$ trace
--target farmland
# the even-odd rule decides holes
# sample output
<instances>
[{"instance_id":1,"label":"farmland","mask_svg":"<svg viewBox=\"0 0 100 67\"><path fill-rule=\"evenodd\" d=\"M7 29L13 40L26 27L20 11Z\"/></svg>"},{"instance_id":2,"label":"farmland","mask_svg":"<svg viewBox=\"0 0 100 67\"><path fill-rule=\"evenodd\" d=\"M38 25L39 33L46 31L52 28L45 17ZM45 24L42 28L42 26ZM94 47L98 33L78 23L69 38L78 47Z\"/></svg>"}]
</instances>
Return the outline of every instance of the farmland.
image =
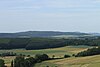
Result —
<instances>
[{"instance_id":1,"label":"farmland","mask_svg":"<svg viewBox=\"0 0 100 67\"><path fill-rule=\"evenodd\" d=\"M53 60L47 61L40 63L36 64L36 67L46 67L47 65L51 67L56 67L54 66L61 67L99 67L100 65L100 55L94 55L96 56L82 57L76 57L78 58L73 57L66 59Z\"/></svg>"},{"instance_id":2,"label":"farmland","mask_svg":"<svg viewBox=\"0 0 100 67\"><path fill-rule=\"evenodd\" d=\"M91 48L92 47L84 46L67 46L65 47L55 48L49 49L35 50L30 50L20 49L6 50L0 50L0 53L7 52L13 52L18 54L31 55L33 57L35 56L33 55L40 54L44 54L42 53L48 54L51 58L54 54L56 56L54 57L61 58L66 54L70 55L75 54L81 51L87 50L87 48ZM46 65L50 65L54 66L57 65L57 66L61 65L61 67L64 67L65 64L65 67L69 65L73 65L71 66L75 65L76 67L80 67L81 64L83 64L87 63L88 65L89 60L88 62L87 60L91 58L93 58L94 58L93 63L94 61L95 60L96 61L98 61L97 64L100 64L98 63L100 61L98 60L100 57L98 56L93 57L95 56L91 57L81 57L77 58L73 57L66 59L53 60L47 61L37 64L36 63L36 67L44 67ZM0 57L0 59L4 59L7 66L11 66L10 65L11 60L12 60L16 57L3 57L5 58ZM81 63L82 62L76 62L78 61L80 60L81 61L85 61ZM87 62L85 62L86 60ZM72 62L74 63L71 63ZM38 66L39 65L41 66Z\"/></svg>"}]
</instances>

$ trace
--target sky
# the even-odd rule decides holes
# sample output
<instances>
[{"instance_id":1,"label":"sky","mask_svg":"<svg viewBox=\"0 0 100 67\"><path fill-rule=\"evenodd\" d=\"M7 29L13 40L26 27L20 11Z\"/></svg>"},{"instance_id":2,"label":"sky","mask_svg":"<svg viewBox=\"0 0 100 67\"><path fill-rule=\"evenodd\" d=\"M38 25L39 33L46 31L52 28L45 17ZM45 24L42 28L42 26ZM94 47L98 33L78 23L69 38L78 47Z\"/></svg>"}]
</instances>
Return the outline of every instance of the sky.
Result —
<instances>
[{"instance_id":1,"label":"sky","mask_svg":"<svg viewBox=\"0 0 100 67\"><path fill-rule=\"evenodd\" d=\"M100 34L100 0L0 0L0 32L12 32L29 31L55 31L78 32L99 32Z\"/></svg>"}]
</instances>

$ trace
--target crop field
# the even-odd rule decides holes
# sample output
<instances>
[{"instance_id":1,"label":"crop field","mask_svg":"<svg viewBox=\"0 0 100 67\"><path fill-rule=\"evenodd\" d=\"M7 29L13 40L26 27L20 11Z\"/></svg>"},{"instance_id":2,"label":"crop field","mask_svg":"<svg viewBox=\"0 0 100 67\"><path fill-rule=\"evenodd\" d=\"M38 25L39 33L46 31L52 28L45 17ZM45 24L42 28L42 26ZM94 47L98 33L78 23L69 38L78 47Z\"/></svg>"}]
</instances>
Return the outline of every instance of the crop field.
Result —
<instances>
[{"instance_id":1,"label":"crop field","mask_svg":"<svg viewBox=\"0 0 100 67\"><path fill-rule=\"evenodd\" d=\"M56 48L50 49L36 50L29 50L21 49L7 50L0 50L0 53L9 52L13 52L18 54L31 55L33 57L35 56L33 55L40 54L44 54L42 53L48 54L51 58L54 54L56 56L54 57L60 58L64 57L65 53L66 54L70 55L75 54L81 51L87 50L87 49L91 47L85 46L76 46L78 47L74 46L76 47L72 46L68 46L66 47ZM90 66L90 67L95 65L94 64L90 65L89 63L91 61L91 63L97 63L97 65L100 65L99 61L100 63L100 60L97 59L100 59L100 56L93 56L91 57L81 57L75 58L73 57L66 59L53 60L47 61L40 63L39 63L34 66L39 67L45 67L47 65L51 67L56 67L54 66L63 67L76 67L74 66L79 67L83 67L81 66L85 67ZM10 62L16 57L0 57L0 59L4 59L5 60L5 64L8 66L10 66ZM92 60L90 60L89 62L89 58L90 59ZM92 59L91 58L94 58Z\"/></svg>"},{"instance_id":2,"label":"crop field","mask_svg":"<svg viewBox=\"0 0 100 67\"><path fill-rule=\"evenodd\" d=\"M47 67L45 66L54 67L100 67L100 55L94 55L96 56L82 57L76 57L78 58L73 57L66 59L53 60L47 61L40 63L36 64L35 67Z\"/></svg>"}]
</instances>

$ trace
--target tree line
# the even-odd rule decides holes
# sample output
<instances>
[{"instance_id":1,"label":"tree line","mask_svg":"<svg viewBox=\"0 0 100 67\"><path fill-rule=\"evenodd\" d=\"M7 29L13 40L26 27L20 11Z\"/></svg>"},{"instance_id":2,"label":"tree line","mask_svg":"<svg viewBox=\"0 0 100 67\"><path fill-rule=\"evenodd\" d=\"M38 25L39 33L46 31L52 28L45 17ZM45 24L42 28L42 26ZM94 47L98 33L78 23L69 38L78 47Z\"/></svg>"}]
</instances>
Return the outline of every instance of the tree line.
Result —
<instances>
[{"instance_id":1,"label":"tree line","mask_svg":"<svg viewBox=\"0 0 100 67\"><path fill-rule=\"evenodd\" d=\"M28 50L42 49L55 48L61 47L75 45L73 46L81 45L96 46L100 46L100 38L94 39L63 39L65 38L60 39L48 38L0 38L0 49L15 49L24 48Z\"/></svg>"},{"instance_id":2,"label":"tree line","mask_svg":"<svg viewBox=\"0 0 100 67\"><path fill-rule=\"evenodd\" d=\"M19 56L30 57L30 55L20 54L22 53L18 54L13 52L2 52L4 53L0 53L0 57L4 57L11 56Z\"/></svg>"},{"instance_id":3,"label":"tree line","mask_svg":"<svg viewBox=\"0 0 100 67\"><path fill-rule=\"evenodd\" d=\"M82 57L86 56L99 55L100 53L100 47L94 47L96 48L92 48L88 49L85 51L80 52L76 55L74 56L77 57Z\"/></svg>"}]
</instances>

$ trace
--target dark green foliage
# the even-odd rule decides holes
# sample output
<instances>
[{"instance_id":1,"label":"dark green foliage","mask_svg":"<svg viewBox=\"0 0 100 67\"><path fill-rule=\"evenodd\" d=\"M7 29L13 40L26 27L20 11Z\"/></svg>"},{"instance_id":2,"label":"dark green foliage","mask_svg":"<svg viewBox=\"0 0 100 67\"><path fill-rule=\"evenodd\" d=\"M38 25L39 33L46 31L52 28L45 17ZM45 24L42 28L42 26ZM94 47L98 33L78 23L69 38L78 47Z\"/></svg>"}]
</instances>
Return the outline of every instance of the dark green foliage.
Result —
<instances>
[{"instance_id":1,"label":"dark green foliage","mask_svg":"<svg viewBox=\"0 0 100 67\"><path fill-rule=\"evenodd\" d=\"M0 43L0 49L13 49L24 48L28 50L37 49L44 49L51 48L62 47L66 45L65 42L66 41L62 39L58 39L46 38L12 38L8 40L10 41L6 43ZM0 40L2 40L1 38ZM6 42L6 40L4 41ZM6 39L6 38L5 37L5 39ZM5 48L5 46L6 46L6 47Z\"/></svg>"},{"instance_id":2,"label":"dark green foliage","mask_svg":"<svg viewBox=\"0 0 100 67\"><path fill-rule=\"evenodd\" d=\"M37 61L38 62L44 61L49 59L49 56L46 54L38 54L34 56L36 57L35 58Z\"/></svg>"},{"instance_id":3,"label":"dark green foliage","mask_svg":"<svg viewBox=\"0 0 100 67\"><path fill-rule=\"evenodd\" d=\"M0 38L0 49L17 49L17 48L25 48L25 46L27 45L30 39L27 38L10 38L8 39L8 38ZM2 42L2 39L3 39L3 42ZM9 41L8 41L9 40Z\"/></svg>"},{"instance_id":4,"label":"dark green foliage","mask_svg":"<svg viewBox=\"0 0 100 67\"><path fill-rule=\"evenodd\" d=\"M31 39L30 43L26 46L27 51L28 50L37 49L43 49L52 48L61 47L66 45L64 40L60 39L54 39L42 38L43 39L39 38L35 38L37 39Z\"/></svg>"},{"instance_id":5,"label":"dark green foliage","mask_svg":"<svg viewBox=\"0 0 100 67\"><path fill-rule=\"evenodd\" d=\"M92 38L88 39L87 38L81 39L61 39L47 38L0 38L0 49L13 49L24 48L28 50L44 49L52 48L56 48L61 47L73 45L74 46L80 45L95 46L100 46L100 38L94 39L90 39Z\"/></svg>"},{"instance_id":6,"label":"dark green foliage","mask_svg":"<svg viewBox=\"0 0 100 67\"><path fill-rule=\"evenodd\" d=\"M10 56L16 56L18 54L11 52L4 52L6 53L1 53L0 55L1 57Z\"/></svg>"},{"instance_id":7,"label":"dark green foliage","mask_svg":"<svg viewBox=\"0 0 100 67\"><path fill-rule=\"evenodd\" d=\"M11 39L9 43L9 47L10 45L9 49L13 49L22 48L26 48L24 47L28 45L26 44L28 44L30 39L24 38L14 38L16 39Z\"/></svg>"},{"instance_id":8,"label":"dark green foliage","mask_svg":"<svg viewBox=\"0 0 100 67\"><path fill-rule=\"evenodd\" d=\"M11 63L11 67L14 67L14 64L12 59Z\"/></svg>"},{"instance_id":9,"label":"dark green foliage","mask_svg":"<svg viewBox=\"0 0 100 67\"><path fill-rule=\"evenodd\" d=\"M36 59L35 59L32 57L25 59L25 61L26 67L30 67L34 65L36 63Z\"/></svg>"},{"instance_id":10,"label":"dark green foliage","mask_svg":"<svg viewBox=\"0 0 100 67\"><path fill-rule=\"evenodd\" d=\"M27 55L27 57L30 57L30 55Z\"/></svg>"},{"instance_id":11,"label":"dark green foliage","mask_svg":"<svg viewBox=\"0 0 100 67\"><path fill-rule=\"evenodd\" d=\"M64 58L68 58L72 56L69 55L64 55Z\"/></svg>"},{"instance_id":12,"label":"dark green foliage","mask_svg":"<svg viewBox=\"0 0 100 67\"><path fill-rule=\"evenodd\" d=\"M14 67L23 67L24 66L23 62L24 63L25 58L22 56L17 56L14 60Z\"/></svg>"},{"instance_id":13,"label":"dark green foliage","mask_svg":"<svg viewBox=\"0 0 100 67\"><path fill-rule=\"evenodd\" d=\"M13 63L12 61L11 64L12 66L17 67L33 67L34 65L35 64L39 62L41 62L49 59L48 55L46 54L39 54L35 55L35 58L31 57L25 59L23 56L17 56L14 60L14 65L12 65Z\"/></svg>"},{"instance_id":14,"label":"dark green foliage","mask_svg":"<svg viewBox=\"0 0 100 67\"><path fill-rule=\"evenodd\" d=\"M79 57L89 56L96 55L100 54L100 47L95 47L97 48L92 48L85 51L81 52L74 56Z\"/></svg>"},{"instance_id":15,"label":"dark green foliage","mask_svg":"<svg viewBox=\"0 0 100 67\"><path fill-rule=\"evenodd\" d=\"M53 60L55 57L55 55L53 55L52 58Z\"/></svg>"},{"instance_id":16,"label":"dark green foliage","mask_svg":"<svg viewBox=\"0 0 100 67\"><path fill-rule=\"evenodd\" d=\"M30 55L19 54L11 52L3 52L5 53L1 53L0 56L1 57L13 56L21 56L26 57L30 57Z\"/></svg>"},{"instance_id":17,"label":"dark green foliage","mask_svg":"<svg viewBox=\"0 0 100 67\"><path fill-rule=\"evenodd\" d=\"M0 59L0 67L5 67L5 65L4 60Z\"/></svg>"},{"instance_id":18,"label":"dark green foliage","mask_svg":"<svg viewBox=\"0 0 100 67\"><path fill-rule=\"evenodd\" d=\"M75 56L75 54L71 55L74 56Z\"/></svg>"}]
</instances>

